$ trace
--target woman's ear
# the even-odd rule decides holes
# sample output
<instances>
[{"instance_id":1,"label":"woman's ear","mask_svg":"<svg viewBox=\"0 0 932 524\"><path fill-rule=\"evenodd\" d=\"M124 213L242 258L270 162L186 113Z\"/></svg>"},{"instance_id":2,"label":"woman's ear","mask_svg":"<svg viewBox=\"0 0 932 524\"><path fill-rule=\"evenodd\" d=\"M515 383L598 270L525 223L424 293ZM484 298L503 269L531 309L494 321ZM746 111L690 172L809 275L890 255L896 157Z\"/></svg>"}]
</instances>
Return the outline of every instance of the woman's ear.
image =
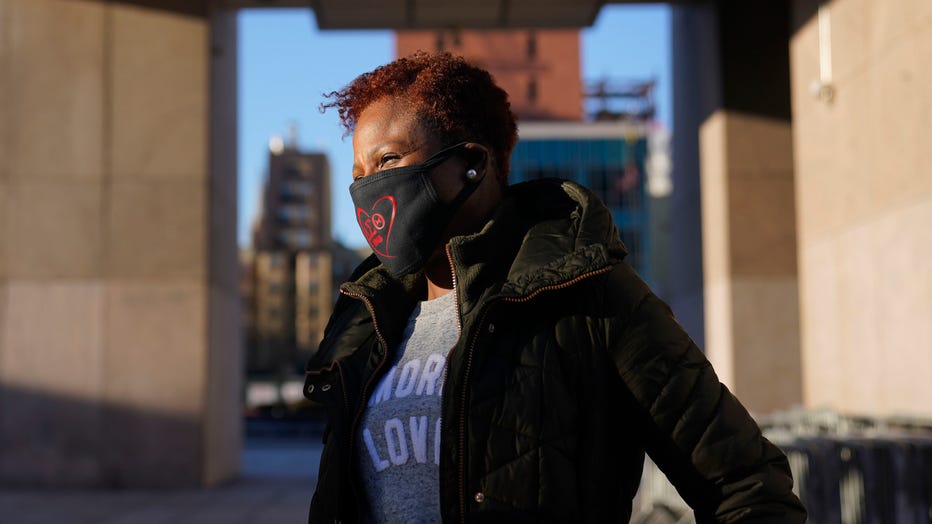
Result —
<instances>
[{"instance_id":1,"label":"woman's ear","mask_svg":"<svg viewBox=\"0 0 932 524\"><path fill-rule=\"evenodd\" d=\"M473 169L477 172L476 180L482 180L486 175L490 175L502 185L507 185L506 179L507 175L499 172L498 166L494 154L490 148L480 143L468 142L464 147L464 152L463 157L467 164L467 169Z\"/></svg>"},{"instance_id":2,"label":"woman's ear","mask_svg":"<svg viewBox=\"0 0 932 524\"><path fill-rule=\"evenodd\" d=\"M469 169L475 169L478 173L480 177L495 170L494 164L490 150L485 146L479 143L469 142L464 147L464 152L463 156Z\"/></svg>"}]
</instances>

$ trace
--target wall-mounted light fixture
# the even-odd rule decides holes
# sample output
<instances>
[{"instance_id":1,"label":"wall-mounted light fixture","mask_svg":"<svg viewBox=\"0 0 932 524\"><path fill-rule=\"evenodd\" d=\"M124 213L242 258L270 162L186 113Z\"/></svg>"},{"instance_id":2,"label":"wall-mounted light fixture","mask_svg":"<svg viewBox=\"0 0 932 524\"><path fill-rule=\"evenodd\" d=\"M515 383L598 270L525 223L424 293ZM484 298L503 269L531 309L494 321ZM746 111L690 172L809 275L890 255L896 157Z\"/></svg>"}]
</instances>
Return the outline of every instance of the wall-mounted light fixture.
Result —
<instances>
[{"instance_id":1,"label":"wall-mounted light fixture","mask_svg":"<svg viewBox=\"0 0 932 524\"><path fill-rule=\"evenodd\" d=\"M810 90L813 96L827 103L832 102L835 96L835 90L833 82L832 74L831 33L831 23L829 7L822 2L818 10L818 34L819 56L819 80L813 81L810 86Z\"/></svg>"}]
</instances>

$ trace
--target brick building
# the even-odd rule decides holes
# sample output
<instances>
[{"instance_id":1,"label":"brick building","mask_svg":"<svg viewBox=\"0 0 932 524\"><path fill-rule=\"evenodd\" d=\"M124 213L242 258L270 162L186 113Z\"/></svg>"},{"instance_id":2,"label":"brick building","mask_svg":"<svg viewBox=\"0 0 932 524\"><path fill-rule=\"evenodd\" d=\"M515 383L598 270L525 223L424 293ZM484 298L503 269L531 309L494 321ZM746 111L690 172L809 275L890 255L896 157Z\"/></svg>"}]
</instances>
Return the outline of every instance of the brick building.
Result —
<instances>
[{"instance_id":1,"label":"brick building","mask_svg":"<svg viewBox=\"0 0 932 524\"><path fill-rule=\"evenodd\" d=\"M396 56L405 56L418 50L431 51L446 51L461 55L492 73L497 83L509 93L513 111L523 120L553 120L578 121L583 119L582 88L580 77L580 56L579 29L541 30L509 30L470 30L400 31L396 32Z\"/></svg>"}]
</instances>

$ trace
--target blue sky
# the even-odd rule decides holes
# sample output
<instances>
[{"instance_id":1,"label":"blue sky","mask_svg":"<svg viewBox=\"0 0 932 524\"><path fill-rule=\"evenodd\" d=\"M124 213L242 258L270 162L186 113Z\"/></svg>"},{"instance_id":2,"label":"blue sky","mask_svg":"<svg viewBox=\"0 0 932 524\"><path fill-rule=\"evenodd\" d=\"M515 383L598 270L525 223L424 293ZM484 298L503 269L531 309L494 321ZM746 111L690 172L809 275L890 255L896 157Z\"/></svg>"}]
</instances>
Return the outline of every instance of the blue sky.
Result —
<instances>
[{"instance_id":1,"label":"blue sky","mask_svg":"<svg viewBox=\"0 0 932 524\"><path fill-rule=\"evenodd\" d=\"M343 139L335 110L322 114L318 109L325 92L336 90L351 81L354 77L394 59L394 37L391 31L319 31L310 9L246 9L239 14L239 123L238 144L239 206L238 239L241 246L249 244L249 225L258 211L259 196L267 169L268 141L272 135L286 135L290 123L297 126L299 148L328 153L332 176L334 238L351 247L364 246L365 242L356 224L347 190L351 180L352 150L349 137ZM659 121L669 127L672 120L669 8L663 5L605 6L593 27L582 30L582 76L586 80L602 77L628 79L656 78L658 82L657 104Z\"/></svg>"}]
</instances>

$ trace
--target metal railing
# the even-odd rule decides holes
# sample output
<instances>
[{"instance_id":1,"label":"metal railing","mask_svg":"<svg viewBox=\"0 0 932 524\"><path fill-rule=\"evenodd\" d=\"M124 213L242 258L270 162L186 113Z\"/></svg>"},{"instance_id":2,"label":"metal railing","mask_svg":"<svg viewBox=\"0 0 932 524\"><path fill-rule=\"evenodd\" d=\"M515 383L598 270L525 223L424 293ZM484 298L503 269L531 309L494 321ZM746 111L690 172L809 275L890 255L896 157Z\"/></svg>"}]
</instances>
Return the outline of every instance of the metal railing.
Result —
<instances>
[{"instance_id":1,"label":"metal railing","mask_svg":"<svg viewBox=\"0 0 932 524\"><path fill-rule=\"evenodd\" d=\"M885 418L844 416L834 412L794 410L775 414L758 421L765 435L786 453L795 481L794 490L809 512L809 522L817 524L922 524L932 522L932 421L914 418L896 417ZM658 524L695 522L691 511L659 469L647 460L632 522Z\"/></svg>"}]
</instances>

